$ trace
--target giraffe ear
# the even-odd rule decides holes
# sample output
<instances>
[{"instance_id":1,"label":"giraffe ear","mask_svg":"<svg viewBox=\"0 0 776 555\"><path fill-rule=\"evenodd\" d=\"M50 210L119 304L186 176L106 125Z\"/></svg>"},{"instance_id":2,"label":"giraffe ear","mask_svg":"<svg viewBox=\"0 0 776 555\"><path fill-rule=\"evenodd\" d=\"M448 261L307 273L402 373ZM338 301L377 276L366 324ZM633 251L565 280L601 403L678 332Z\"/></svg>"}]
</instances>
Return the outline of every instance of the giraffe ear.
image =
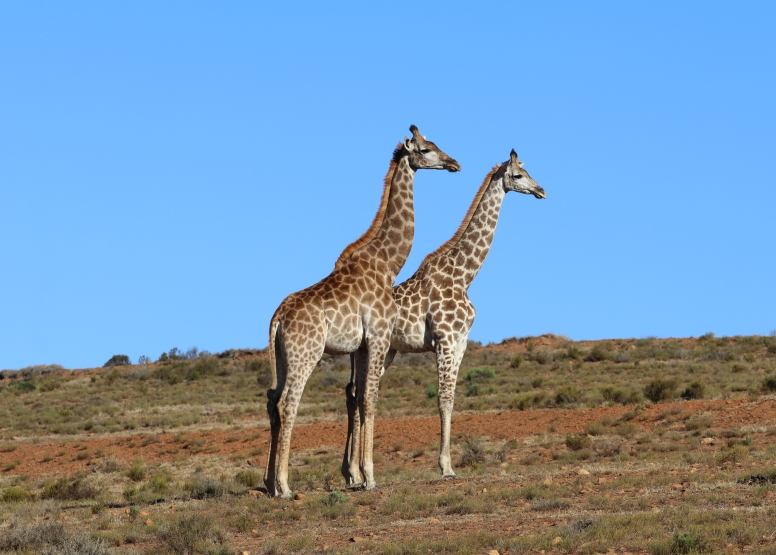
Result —
<instances>
[{"instance_id":1,"label":"giraffe ear","mask_svg":"<svg viewBox=\"0 0 776 555\"><path fill-rule=\"evenodd\" d=\"M512 149L510 155L511 163L514 165L518 165L518 158L517 154L514 149Z\"/></svg>"},{"instance_id":2,"label":"giraffe ear","mask_svg":"<svg viewBox=\"0 0 776 555\"><path fill-rule=\"evenodd\" d=\"M412 144L409 138L405 136L404 141L404 146L407 151L412 151Z\"/></svg>"},{"instance_id":3,"label":"giraffe ear","mask_svg":"<svg viewBox=\"0 0 776 555\"><path fill-rule=\"evenodd\" d=\"M523 168L525 162L521 161L517 163L520 168Z\"/></svg>"}]
</instances>

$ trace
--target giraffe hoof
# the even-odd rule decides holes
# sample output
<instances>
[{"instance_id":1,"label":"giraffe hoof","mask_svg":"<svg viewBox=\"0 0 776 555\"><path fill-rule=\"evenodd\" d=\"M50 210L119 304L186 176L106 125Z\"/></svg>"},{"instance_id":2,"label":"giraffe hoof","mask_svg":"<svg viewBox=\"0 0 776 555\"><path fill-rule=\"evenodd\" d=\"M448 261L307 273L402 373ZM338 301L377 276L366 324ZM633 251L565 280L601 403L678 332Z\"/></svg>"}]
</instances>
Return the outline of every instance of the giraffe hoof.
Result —
<instances>
[{"instance_id":1,"label":"giraffe hoof","mask_svg":"<svg viewBox=\"0 0 776 555\"><path fill-rule=\"evenodd\" d=\"M377 491L380 489L376 483L370 486L365 483L360 488L366 491Z\"/></svg>"},{"instance_id":2,"label":"giraffe hoof","mask_svg":"<svg viewBox=\"0 0 776 555\"><path fill-rule=\"evenodd\" d=\"M459 477L453 472L450 473L444 474L442 476L443 479L456 479Z\"/></svg>"}]
</instances>

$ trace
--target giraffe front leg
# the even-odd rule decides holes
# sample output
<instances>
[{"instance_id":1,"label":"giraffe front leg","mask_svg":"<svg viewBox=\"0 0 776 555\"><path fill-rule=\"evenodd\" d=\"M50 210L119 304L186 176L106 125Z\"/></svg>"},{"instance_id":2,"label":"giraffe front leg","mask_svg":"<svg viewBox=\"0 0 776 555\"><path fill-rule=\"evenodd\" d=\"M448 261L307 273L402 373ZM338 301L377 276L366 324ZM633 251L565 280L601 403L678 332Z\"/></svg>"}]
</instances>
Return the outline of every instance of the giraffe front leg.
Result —
<instances>
[{"instance_id":1,"label":"giraffe front leg","mask_svg":"<svg viewBox=\"0 0 776 555\"><path fill-rule=\"evenodd\" d=\"M450 451L451 419L454 403L458 370L466 347L466 337L456 343L439 341L437 345L438 391L438 401L441 429L439 463L443 478L455 478L456 474L452 468Z\"/></svg>"},{"instance_id":2,"label":"giraffe front leg","mask_svg":"<svg viewBox=\"0 0 776 555\"><path fill-rule=\"evenodd\" d=\"M390 343L390 333L371 337L368 343L368 367L365 379L358 382L359 393L363 390L363 396L359 395L359 400L362 407L363 428L361 435L361 469L365 480L362 488L369 490L378 489L374 476L373 452L374 438L374 423L379 387L379 380L382 374L387 351Z\"/></svg>"}]
</instances>

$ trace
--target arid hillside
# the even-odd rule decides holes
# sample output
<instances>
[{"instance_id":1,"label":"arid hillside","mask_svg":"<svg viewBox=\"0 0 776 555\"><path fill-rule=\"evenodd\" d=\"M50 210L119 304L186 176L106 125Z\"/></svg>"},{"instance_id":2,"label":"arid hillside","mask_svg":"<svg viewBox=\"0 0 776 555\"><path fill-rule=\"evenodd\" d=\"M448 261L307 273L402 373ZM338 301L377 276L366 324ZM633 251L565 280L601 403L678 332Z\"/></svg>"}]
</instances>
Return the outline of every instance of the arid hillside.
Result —
<instances>
[{"instance_id":1,"label":"arid hillside","mask_svg":"<svg viewBox=\"0 0 776 555\"><path fill-rule=\"evenodd\" d=\"M488 345L470 344L460 371L453 424L455 480L440 480L436 463L439 427L434 360L432 355L400 355L382 379L376 435L376 473L381 489L371 493L346 488L339 471L345 434L344 386L350 376L346 357L326 357L308 382L293 440L291 486L299 495L293 502L266 499L261 481L268 437L264 395L271 378L264 351L235 350L213 355L172 350L155 362L80 370L40 367L1 372L0 387L0 553L419 553L626 553L775 552L776 490L776 337L642 339L577 342L549 334Z\"/></svg>"}]
</instances>

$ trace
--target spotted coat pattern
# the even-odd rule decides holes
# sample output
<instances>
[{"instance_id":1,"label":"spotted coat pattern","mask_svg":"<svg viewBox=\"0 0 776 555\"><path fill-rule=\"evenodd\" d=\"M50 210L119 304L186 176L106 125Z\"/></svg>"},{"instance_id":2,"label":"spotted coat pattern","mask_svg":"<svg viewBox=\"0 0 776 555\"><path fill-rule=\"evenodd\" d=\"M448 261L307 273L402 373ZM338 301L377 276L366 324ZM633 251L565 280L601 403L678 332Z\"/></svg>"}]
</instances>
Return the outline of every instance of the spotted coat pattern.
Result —
<instances>
[{"instance_id":1,"label":"spotted coat pattern","mask_svg":"<svg viewBox=\"0 0 776 555\"><path fill-rule=\"evenodd\" d=\"M438 402L441 424L441 435L439 463L443 476L450 477L455 476L450 460L450 427L458 370L466 348L469 333L475 317L475 310L466 292L483 264L493 240L503 199L508 191L532 194L537 198L546 198L545 192L522 168L513 150L510 160L493 168L485 178L465 218L455 235L438 249L427 256L413 276L393 289L393 297L398 307L398 315L392 333L390 346L383 368L388 368L397 352L435 352L438 372ZM356 470L351 459L346 472L343 460L343 473L348 481ZM354 417L353 402L349 399L349 424ZM364 363L357 355L352 362L357 370ZM348 395L352 397L353 383L348 385ZM358 371L353 378L358 389Z\"/></svg>"},{"instance_id":2,"label":"spotted coat pattern","mask_svg":"<svg viewBox=\"0 0 776 555\"><path fill-rule=\"evenodd\" d=\"M413 138L404 140L395 151L386 179L380 209L372 225L362 237L344 250L331 274L319 282L284 299L272 317L269 333L269 348L274 377L272 388L267 392L271 432L271 439L264 479L269 495L291 497L288 481L288 463L293 425L306 382L323 354L343 354L359 351L366 361L357 402L359 412L357 440L353 449L358 459L359 470L365 477L364 487L375 488L372 457L373 430L379 380L398 310L392 296L392 286L411 249L414 231L413 181L417 169L437 169L460 170L458 163L420 135L416 127L412 125Z\"/></svg>"}]
</instances>

